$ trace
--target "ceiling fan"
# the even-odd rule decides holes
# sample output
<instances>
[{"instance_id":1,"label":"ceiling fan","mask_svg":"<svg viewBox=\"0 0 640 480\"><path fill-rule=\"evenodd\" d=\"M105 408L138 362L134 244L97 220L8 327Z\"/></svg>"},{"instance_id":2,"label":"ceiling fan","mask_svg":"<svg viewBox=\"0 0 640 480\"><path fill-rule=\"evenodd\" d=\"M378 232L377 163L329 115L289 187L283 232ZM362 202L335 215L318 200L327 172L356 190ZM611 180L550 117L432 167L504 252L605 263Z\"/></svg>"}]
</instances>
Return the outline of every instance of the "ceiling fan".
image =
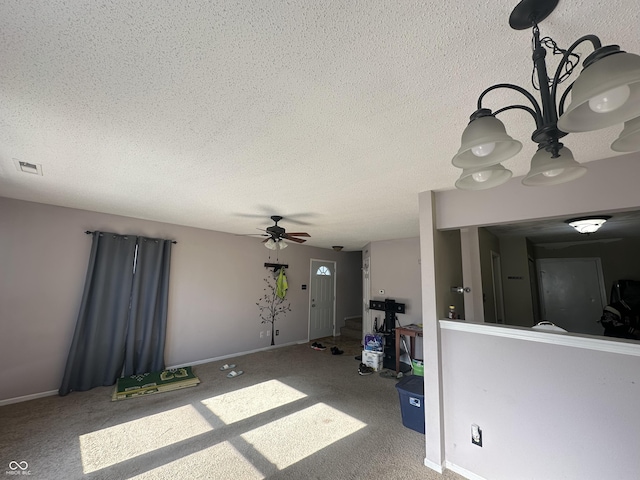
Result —
<instances>
[{"instance_id":1,"label":"ceiling fan","mask_svg":"<svg viewBox=\"0 0 640 480\"><path fill-rule=\"evenodd\" d=\"M274 225L270 226L263 230L266 233L260 234L248 234L251 235L257 235L269 237L263 241L269 249L278 249L277 245L281 246L278 248L284 248L284 242L280 243L283 239L297 243L302 243L306 242L306 239L296 237L311 237L307 232L287 232L284 227L278 225L279 221L283 220L283 217L278 215L274 215L269 218L274 221Z\"/></svg>"},{"instance_id":2,"label":"ceiling fan","mask_svg":"<svg viewBox=\"0 0 640 480\"><path fill-rule=\"evenodd\" d=\"M272 240L276 242L283 239L291 241L298 243L303 243L307 240L300 238L295 237L310 237L309 233L303 232L287 233L285 229L277 224L284 218L282 216L274 215L270 217L274 222L274 225L266 228L266 233ZM269 239L265 239L264 243L268 242Z\"/></svg>"}]
</instances>

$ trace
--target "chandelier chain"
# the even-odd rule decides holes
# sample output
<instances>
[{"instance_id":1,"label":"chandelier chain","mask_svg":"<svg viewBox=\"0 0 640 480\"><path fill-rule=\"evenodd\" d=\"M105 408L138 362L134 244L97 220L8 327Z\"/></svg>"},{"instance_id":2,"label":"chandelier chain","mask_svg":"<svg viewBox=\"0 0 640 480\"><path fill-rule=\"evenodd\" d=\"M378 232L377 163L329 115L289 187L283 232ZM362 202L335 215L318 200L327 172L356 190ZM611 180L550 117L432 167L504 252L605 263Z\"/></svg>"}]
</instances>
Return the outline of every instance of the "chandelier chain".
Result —
<instances>
[{"instance_id":1,"label":"chandelier chain","mask_svg":"<svg viewBox=\"0 0 640 480\"><path fill-rule=\"evenodd\" d=\"M567 57L565 62L562 67L562 72L558 78L558 84L562 83L571 76L575 68L579 67L580 55L572 51ZM540 44L547 49L551 51L553 55L564 55L568 50L560 48L554 40L550 37L545 37L540 40ZM532 72L531 82L534 89L538 91L540 90L540 86L536 81L537 77L535 63ZM537 25L533 26L534 36L539 31ZM553 79L548 79L548 83L549 87L553 87Z\"/></svg>"}]
</instances>

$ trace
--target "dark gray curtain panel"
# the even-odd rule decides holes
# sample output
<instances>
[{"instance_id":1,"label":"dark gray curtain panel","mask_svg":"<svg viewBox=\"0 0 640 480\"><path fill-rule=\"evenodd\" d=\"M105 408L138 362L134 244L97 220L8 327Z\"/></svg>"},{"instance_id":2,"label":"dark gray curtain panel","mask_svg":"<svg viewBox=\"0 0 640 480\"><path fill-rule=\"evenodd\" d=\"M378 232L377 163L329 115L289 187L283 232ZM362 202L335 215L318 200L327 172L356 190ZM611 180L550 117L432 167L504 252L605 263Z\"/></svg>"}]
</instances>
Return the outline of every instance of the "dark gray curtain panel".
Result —
<instances>
[{"instance_id":1,"label":"dark gray curtain panel","mask_svg":"<svg viewBox=\"0 0 640 480\"><path fill-rule=\"evenodd\" d=\"M85 391L98 386L112 385L121 374L128 323L135 249L137 240L136 236L124 236L94 231L92 246L82 299L77 322L59 394L65 395L72 391Z\"/></svg>"},{"instance_id":2,"label":"dark gray curtain panel","mask_svg":"<svg viewBox=\"0 0 640 480\"><path fill-rule=\"evenodd\" d=\"M164 370L164 350L166 334L168 301L169 273L172 241L166 240L154 239L139 237L136 267L131 298L131 312L125 350L124 376Z\"/></svg>"},{"instance_id":3,"label":"dark gray curtain panel","mask_svg":"<svg viewBox=\"0 0 640 480\"><path fill-rule=\"evenodd\" d=\"M171 241L93 231L93 240L83 297L59 395L65 395L72 391L85 391L95 387L113 385L123 372L125 376L163 370L167 319Z\"/></svg>"}]
</instances>

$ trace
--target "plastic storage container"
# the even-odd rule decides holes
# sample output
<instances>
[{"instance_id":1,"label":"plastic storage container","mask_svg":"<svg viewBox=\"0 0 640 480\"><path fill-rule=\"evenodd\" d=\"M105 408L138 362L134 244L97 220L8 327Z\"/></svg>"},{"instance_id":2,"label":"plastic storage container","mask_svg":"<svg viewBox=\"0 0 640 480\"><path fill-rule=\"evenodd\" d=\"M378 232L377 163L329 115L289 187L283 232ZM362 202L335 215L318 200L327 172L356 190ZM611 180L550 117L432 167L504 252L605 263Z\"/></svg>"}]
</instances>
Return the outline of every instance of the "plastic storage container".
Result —
<instances>
[{"instance_id":1,"label":"plastic storage container","mask_svg":"<svg viewBox=\"0 0 640 480\"><path fill-rule=\"evenodd\" d=\"M424 365L422 360L414 360L416 359L412 360L413 375L420 376L424 376Z\"/></svg>"},{"instance_id":2,"label":"plastic storage container","mask_svg":"<svg viewBox=\"0 0 640 480\"><path fill-rule=\"evenodd\" d=\"M410 375L402 378L396 385L399 395L402 419L403 425L408 428L423 434L425 433L424 387L424 378L421 376Z\"/></svg>"}]
</instances>

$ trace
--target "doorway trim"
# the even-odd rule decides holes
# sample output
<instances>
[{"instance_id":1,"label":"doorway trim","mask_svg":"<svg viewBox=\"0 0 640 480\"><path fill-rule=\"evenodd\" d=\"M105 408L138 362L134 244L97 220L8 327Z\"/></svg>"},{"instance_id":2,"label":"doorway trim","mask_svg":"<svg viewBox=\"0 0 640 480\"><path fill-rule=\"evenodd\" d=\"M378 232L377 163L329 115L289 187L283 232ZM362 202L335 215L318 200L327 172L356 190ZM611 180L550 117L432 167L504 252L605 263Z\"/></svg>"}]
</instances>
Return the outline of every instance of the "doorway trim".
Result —
<instances>
[{"instance_id":1,"label":"doorway trim","mask_svg":"<svg viewBox=\"0 0 640 480\"><path fill-rule=\"evenodd\" d=\"M491 259L492 277L494 301L494 305L496 324L505 324L504 306L501 263L501 259L500 254L492 250L490 251Z\"/></svg>"}]
</instances>

